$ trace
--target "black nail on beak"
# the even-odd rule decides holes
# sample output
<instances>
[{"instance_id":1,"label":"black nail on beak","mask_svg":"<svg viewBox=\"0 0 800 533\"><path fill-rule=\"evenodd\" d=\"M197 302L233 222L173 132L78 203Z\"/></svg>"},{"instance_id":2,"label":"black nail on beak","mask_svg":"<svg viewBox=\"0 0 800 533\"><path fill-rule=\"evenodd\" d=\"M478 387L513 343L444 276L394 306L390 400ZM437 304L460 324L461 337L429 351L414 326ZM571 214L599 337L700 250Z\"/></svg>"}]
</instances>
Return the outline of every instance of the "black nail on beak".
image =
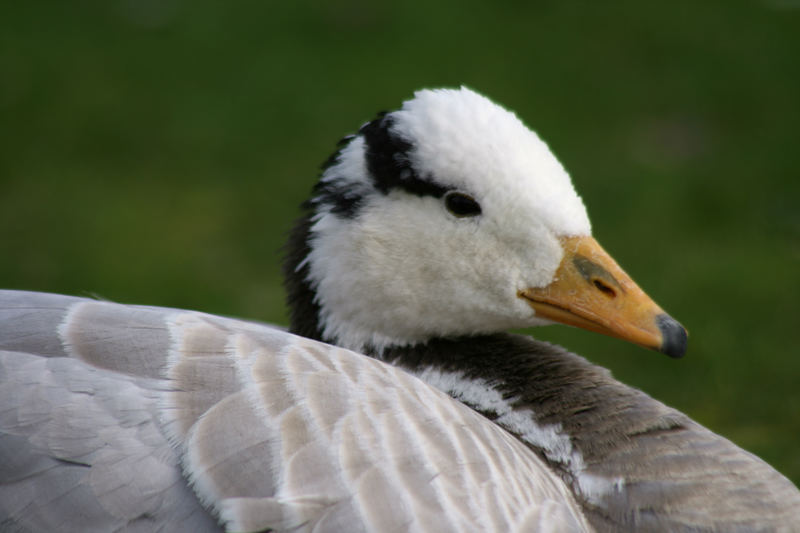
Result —
<instances>
[{"instance_id":1,"label":"black nail on beak","mask_svg":"<svg viewBox=\"0 0 800 533\"><path fill-rule=\"evenodd\" d=\"M660 351L673 358L682 358L687 349L688 337L686 330L683 326L667 314L661 314L655 318L663 339Z\"/></svg>"}]
</instances>

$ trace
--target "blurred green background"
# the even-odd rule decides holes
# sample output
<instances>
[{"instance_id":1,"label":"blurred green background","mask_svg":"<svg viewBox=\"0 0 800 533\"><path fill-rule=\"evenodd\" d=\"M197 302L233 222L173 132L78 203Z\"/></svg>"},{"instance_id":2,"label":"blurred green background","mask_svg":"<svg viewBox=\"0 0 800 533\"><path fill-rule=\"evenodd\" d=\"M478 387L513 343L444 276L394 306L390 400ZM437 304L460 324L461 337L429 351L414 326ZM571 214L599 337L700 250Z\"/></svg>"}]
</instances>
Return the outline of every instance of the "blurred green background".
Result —
<instances>
[{"instance_id":1,"label":"blurred green background","mask_svg":"<svg viewBox=\"0 0 800 533\"><path fill-rule=\"evenodd\" d=\"M99 295L116 301L184 307L281 323L286 318L278 265L283 238L336 141L382 109L394 109L417 88L466 84L515 111L549 143L571 174L592 215L595 235L650 295L691 330L689 354L680 362L591 333L556 326L535 331L535 336L558 342L613 370L618 378L683 411L763 458L800 483L800 169L800 0L692 2L519 2L232 2L211 4L173 0L114 0L102 2L14 2L0 8L0 287Z\"/></svg>"}]
</instances>

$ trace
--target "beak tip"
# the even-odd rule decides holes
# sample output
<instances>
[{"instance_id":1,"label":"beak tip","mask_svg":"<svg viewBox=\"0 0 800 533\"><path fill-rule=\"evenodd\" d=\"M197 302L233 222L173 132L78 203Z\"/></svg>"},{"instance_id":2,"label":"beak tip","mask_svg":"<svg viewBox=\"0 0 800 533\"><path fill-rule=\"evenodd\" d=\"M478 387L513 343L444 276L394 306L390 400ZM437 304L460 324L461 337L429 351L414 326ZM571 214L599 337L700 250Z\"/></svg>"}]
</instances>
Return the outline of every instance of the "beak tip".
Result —
<instances>
[{"instance_id":1,"label":"beak tip","mask_svg":"<svg viewBox=\"0 0 800 533\"><path fill-rule=\"evenodd\" d=\"M664 313L656 318L657 325L662 334L662 343L659 351L673 358L679 358L683 357L687 349L688 339L688 335L684 327L670 316Z\"/></svg>"}]
</instances>

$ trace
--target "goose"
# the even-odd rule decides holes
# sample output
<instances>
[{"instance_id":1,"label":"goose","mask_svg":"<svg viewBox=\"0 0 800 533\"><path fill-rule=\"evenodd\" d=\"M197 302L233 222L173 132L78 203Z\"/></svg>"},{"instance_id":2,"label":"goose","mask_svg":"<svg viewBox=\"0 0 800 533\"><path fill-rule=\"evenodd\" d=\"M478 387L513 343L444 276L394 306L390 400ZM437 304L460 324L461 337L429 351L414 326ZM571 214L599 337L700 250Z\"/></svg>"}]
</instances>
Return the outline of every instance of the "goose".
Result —
<instances>
[{"instance_id":1,"label":"goose","mask_svg":"<svg viewBox=\"0 0 800 533\"><path fill-rule=\"evenodd\" d=\"M613 379L610 373L563 348L506 330L558 322L612 336L680 358L687 349L685 328L657 306L592 238L588 215L567 173L542 140L510 112L468 88L418 91L395 112L383 112L342 141L327 163L288 240L284 266L290 329L185 310L129 305L79 297L11 290L0 292L0 529L8 531L800 531L800 491L769 465L673 409Z\"/></svg>"}]
</instances>

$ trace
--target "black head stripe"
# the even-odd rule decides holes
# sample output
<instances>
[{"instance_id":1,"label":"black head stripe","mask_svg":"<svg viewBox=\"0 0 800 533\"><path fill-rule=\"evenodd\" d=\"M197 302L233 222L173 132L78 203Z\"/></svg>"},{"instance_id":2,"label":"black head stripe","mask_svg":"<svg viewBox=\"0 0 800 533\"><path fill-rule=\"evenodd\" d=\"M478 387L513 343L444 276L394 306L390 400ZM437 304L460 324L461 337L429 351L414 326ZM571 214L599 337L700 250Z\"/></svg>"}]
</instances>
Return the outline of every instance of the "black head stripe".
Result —
<instances>
[{"instance_id":1,"label":"black head stripe","mask_svg":"<svg viewBox=\"0 0 800 533\"><path fill-rule=\"evenodd\" d=\"M335 214L345 218L355 218L360 208L363 205L364 197L369 192L364 190L364 185L360 186L345 178L341 177L334 177L319 181L314 187L310 206L317 205L323 205L330 206L330 211Z\"/></svg>"},{"instance_id":2,"label":"black head stripe","mask_svg":"<svg viewBox=\"0 0 800 533\"><path fill-rule=\"evenodd\" d=\"M370 175L371 184L357 181L348 176L338 175L335 166L342 151L356 136L350 135L342 139L338 144L338 149L323 165L323 178L315 185L311 200L304 205L308 208L313 209L318 206L327 206L331 212L345 218L356 218L367 197L376 191L385 194L397 189L419 196L441 197L449 190L428 179L421 178L411 164L408 155L414 145L390 131L393 123L391 114L383 112L362 127L358 133L364 138L365 144L367 169Z\"/></svg>"},{"instance_id":3,"label":"black head stripe","mask_svg":"<svg viewBox=\"0 0 800 533\"><path fill-rule=\"evenodd\" d=\"M415 195L441 197L448 189L420 177L411 164L408 154L413 147L411 143L395 134L390 130L393 123L392 115L384 113L379 114L375 119L363 126L359 133L365 138L367 166L376 189L385 194L394 189L400 189Z\"/></svg>"}]
</instances>

